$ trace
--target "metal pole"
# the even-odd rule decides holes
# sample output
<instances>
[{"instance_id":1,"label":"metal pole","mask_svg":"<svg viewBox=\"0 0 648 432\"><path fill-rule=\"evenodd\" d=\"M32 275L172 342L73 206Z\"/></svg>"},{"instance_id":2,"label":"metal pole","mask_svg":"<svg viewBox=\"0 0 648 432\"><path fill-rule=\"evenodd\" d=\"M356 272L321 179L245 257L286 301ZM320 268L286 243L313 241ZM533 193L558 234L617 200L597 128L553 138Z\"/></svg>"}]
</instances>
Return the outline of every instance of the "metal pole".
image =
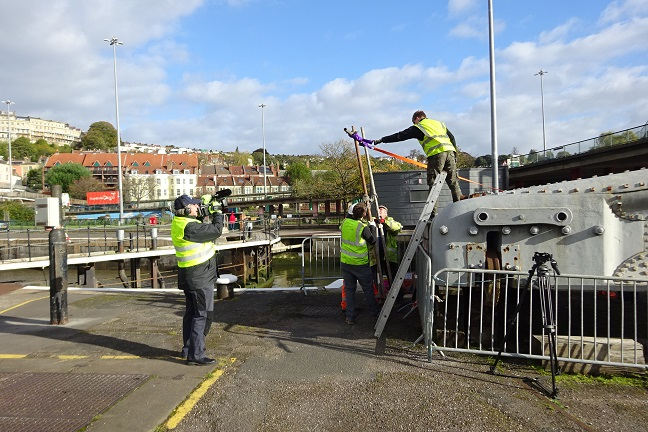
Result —
<instances>
[{"instance_id":1,"label":"metal pole","mask_svg":"<svg viewBox=\"0 0 648 432\"><path fill-rule=\"evenodd\" d=\"M68 312L67 291L68 287L67 264L67 247L65 233L64 229L53 229L49 234L49 253L50 263L49 267L50 281L50 324L60 325L68 323Z\"/></svg>"},{"instance_id":2,"label":"metal pole","mask_svg":"<svg viewBox=\"0 0 648 432\"><path fill-rule=\"evenodd\" d=\"M542 122L542 126L543 146L543 156L546 157L546 145L545 122L544 104L543 87L543 75L548 73L548 72L541 69L539 72L534 75L535 76L540 76L541 92L541 102Z\"/></svg>"},{"instance_id":3,"label":"metal pole","mask_svg":"<svg viewBox=\"0 0 648 432\"><path fill-rule=\"evenodd\" d=\"M115 96L116 118L117 142L118 168L118 181L119 203L119 218L118 225L121 225L123 218L123 199L122 176L121 144L120 132L119 113L118 90L117 70L116 51L116 46L124 44L117 39L114 35L111 39L103 39L106 41L113 47L114 67L114 78Z\"/></svg>"},{"instance_id":4,"label":"metal pole","mask_svg":"<svg viewBox=\"0 0 648 432\"><path fill-rule=\"evenodd\" d=\"M8 153L9 175L9 190L10 196L13 195L13 181L12 158L11 140L10 129L10 105L15 103L9 100L2 101L7 105L7 123L8 145Z\"/></svg>"},{"instance_id":5,"label":"metal pole","mask_svg":"<svg viewBox=\"0 0 648 432\"><path fill-rule=\"evenodd\" d=\"M262 103L258 106L261 108L262 114L262 128L263 150L263 170L264 176L263 174L264 182L264 199L267 199L266 178L266 147L265 142L264 119L264 109L267 105Z\"/></svg>"},{"instance_id":6,"label":"metal pole","mask_svg":"<svg viewBox=\"0 0 648 432\"><path fill-rule=\"evenodd\" d=\"M493 178L492 187L496 194L499 194L498 157L497 132L496 103L495 66L494 34L492 0L488 0L489 24L489 37L490 67L490 83L491 105L491 135L492 157L492 167L493 171L492 178Z\"/></svg>"}]
</instances>

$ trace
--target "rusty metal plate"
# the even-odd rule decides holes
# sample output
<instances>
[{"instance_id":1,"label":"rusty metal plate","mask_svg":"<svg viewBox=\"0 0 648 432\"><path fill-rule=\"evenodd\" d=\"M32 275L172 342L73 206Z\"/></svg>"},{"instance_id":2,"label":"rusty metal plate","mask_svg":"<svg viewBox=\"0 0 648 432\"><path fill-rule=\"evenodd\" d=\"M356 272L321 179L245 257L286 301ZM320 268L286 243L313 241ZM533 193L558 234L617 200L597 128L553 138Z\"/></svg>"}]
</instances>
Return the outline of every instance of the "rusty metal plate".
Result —
<instances>
[{"instance_id":1,"label":"rusty metal plate","mask_svg":"<svg viewBox=\"0 0 648 432\"><path fill-rule=\"evenodd\" d=\"M87 425L97 415L103 412L124 396L145 382L150 375L83 374L59 373L0 373L0 431L39 432L45 430L52 432L73 432Z\"/></svg>"}]
</instances>

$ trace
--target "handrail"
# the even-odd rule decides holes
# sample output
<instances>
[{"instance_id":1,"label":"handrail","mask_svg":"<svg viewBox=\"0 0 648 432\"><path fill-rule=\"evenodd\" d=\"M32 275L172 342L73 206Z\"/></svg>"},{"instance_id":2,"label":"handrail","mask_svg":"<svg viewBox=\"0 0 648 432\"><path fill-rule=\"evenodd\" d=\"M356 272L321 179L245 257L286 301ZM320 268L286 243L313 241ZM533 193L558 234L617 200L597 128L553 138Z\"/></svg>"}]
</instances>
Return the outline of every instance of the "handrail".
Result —
<instances>
[{"instance_id":1,"label":"handrail","mask_svg":"<svg viewBox=\"0 0 648 432\"><path fill-rule=\"evenodd\" d=\"M522 155L511 155L511 168L522 166L584 153L597 149L632 143L648 137L648 123L615 132L603 133L599 136L539 151L535 151Z\"/></svg>"}]
</instances>

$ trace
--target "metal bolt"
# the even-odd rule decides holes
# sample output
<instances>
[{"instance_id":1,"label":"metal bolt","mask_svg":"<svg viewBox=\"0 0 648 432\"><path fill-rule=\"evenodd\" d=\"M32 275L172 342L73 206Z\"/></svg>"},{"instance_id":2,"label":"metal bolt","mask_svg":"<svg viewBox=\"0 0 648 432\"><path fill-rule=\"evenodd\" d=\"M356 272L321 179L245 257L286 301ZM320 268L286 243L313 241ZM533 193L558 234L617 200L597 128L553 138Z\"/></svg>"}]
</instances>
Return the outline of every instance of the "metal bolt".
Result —
<instances>
[{"instance_id":1,"label":"metal bolt","mask_svg":"<svg viewBox=\"0 0 648 432\"><path fill-rule=\"evenodd\" d=\"M531 226L533 227L530 227L529 232L531 235L535 235L539 234L539 227L535 226Z\"/></svg>"}]
</instances>

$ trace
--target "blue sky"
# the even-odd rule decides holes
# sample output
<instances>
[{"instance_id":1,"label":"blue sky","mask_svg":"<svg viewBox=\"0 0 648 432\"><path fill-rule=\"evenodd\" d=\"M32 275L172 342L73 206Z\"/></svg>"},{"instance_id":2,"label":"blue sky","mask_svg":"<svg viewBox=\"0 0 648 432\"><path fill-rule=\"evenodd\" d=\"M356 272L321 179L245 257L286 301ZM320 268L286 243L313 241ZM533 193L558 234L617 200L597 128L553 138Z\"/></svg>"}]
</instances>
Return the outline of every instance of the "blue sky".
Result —
<instances>
[{"instance_id":1,"label":"blue sky","mask_svg":"<svg viewBox=\"0 0 648 432\"><path fill-rule=\"evenodd\" d=\"M0 100L14 100L17 114L61 121L86 130L92 122L105 120L115 124L115 114L112 48L103 40L114 36L124 43L117 50L121 134L125 141L228 151L257 149L263 145L260 103L264 103L265 146L271 154L318 154L322 143L334 143L345 138L343 127L364 127L367 138L376 138L408 127L413 110L424 109L430 117L444 121L456 136L461 149L477 156L491 153L489 74L488 1L484 0L426 1L411 7L401 2L383 0L310 2L293 0L101 0L31 0L23 2L4 2L0 47ZM603 131L626 129L646 123L648 116L648 0L598 0L542 1L492 0L495 28L498 152L502 153L543 148L539 69L549 72L543 77L547 148L596 136ZM416 140L384 147L405 155L418 147Z\"/></svg>"}]
</instances>

